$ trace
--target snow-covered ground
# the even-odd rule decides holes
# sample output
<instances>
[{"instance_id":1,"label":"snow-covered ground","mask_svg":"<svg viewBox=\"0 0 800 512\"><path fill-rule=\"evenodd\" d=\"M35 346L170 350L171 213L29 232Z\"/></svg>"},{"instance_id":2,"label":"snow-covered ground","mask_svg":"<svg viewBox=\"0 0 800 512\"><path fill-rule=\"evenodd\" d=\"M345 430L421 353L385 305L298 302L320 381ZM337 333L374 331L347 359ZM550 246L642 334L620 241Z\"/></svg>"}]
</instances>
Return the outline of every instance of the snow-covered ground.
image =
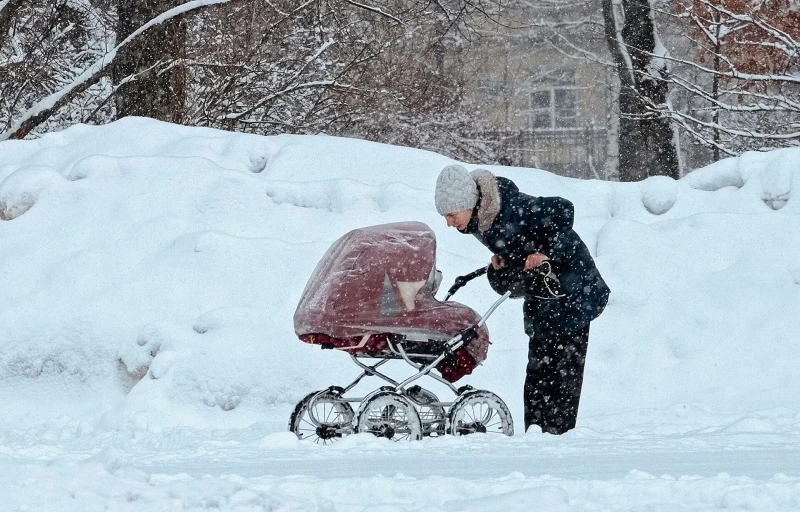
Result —
<instances>
[{"instance_id":1,"label":"snow-covered ground","mask_svg":"<svg viewBox=\"0 0 800 512\"><path fill-rule=\"evenodd\" d=\"M331 242L355 227L406 220L424 221L438 233L438 263L448 287L453 278L487 263L490 254L473 239L446 228L432 205L437 171L453 161L437 154L349 139L293 136L258 137L129 118L104 127L77 126L36 140L0 142L0 510L149 510L398 511L800 510L800 176L800 149L746 154L694 172L678 182L660 177L633 184L568 180L540 170L488 167L533 195L562 195L576 204L576 229L588 244L612 292L607 310L592 326L578 429L561 437L522 431L522 390L527 346L519 301L505 302L488 323L493 342L486 362L462 382L503 396L516 420L517 437L445 437L400 444L358 433L327 447L301 442L284 429L295 403L311 390L347 383L359 373L345 354L322 350L296 340L291 317L309 275ZM461 290L455 298L481 312L497 298L480 280ZM407 376L406 368L397 364L391 371Z\"/></svg>"}]
</instances>

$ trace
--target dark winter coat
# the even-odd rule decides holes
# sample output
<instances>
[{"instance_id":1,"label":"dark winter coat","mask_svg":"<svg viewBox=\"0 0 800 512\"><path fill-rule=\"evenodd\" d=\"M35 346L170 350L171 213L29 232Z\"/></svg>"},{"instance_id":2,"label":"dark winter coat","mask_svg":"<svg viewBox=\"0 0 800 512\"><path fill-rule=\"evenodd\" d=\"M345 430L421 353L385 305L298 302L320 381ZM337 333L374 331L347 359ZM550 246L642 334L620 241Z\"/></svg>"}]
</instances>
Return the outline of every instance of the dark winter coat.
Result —
<instances>
[{"instance_id":1,"label":"dark winter coat","mask_svg":"<svg viewBox=\"0 0 800 512\"><path fill-rule=\"evenodd\" d=\"M600 274L586 246L572 227L574 212L572 203L560 197L535 197L522 193L512 181L502 177L496 177L487 171L474 171L473 176L478 184L480 197L469 226L465 231L472 234L491 251L504 259L508 270L521 267L529 254L539 252L550 258L565 296L557 299L538 299L526 293L524 308L525 332L537 339L545 339L577 332L586 326L604 310L610 291Z\"/></svg>"}]
</instances>

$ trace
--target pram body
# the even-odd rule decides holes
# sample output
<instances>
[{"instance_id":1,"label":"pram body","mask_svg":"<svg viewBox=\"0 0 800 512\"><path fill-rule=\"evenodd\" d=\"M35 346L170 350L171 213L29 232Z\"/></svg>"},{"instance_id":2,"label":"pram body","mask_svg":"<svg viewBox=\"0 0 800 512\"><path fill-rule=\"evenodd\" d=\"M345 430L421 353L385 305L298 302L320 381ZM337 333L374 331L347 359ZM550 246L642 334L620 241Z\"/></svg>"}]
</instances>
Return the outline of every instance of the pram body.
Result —
<instances>
[{"instance_id":1,"label":"pram body","mask_svg":"<svg viewBox=\"0 0 800 512\"><path fill-rule=\"evenodd\" d=\"M434 233L427 225L417 222L404 222L355 229L334 242L317 266L304 291L294 316L295 332L302 341L349 353L352 359L364 372L345 387L334 386L308 394L295 408L288 427L300 437L326 443L353 432L368 432L393 439L418 439L426 435L436 436L448 433L496 432L507 435L513 435L513 421L503 401L491 392L472 389L468 386L457 389L452 383L473 371L486 357L490 342L485 320L507 295L501 298L483 318L470 308L460 303L438 301L435 296L441 277L435 266L436 242ZM416 372L400 383L381 372L377 368L393 359L405 360ZM453 402L441 402L434 393L414 383L426 375L449 387L457 397ZM346 397L347 393L368 375L378 377L388 384L363 397ZM357 412L350 404L358 402ZM367 365L367 359L378 361Z\"/></svg>"}]
</instances>

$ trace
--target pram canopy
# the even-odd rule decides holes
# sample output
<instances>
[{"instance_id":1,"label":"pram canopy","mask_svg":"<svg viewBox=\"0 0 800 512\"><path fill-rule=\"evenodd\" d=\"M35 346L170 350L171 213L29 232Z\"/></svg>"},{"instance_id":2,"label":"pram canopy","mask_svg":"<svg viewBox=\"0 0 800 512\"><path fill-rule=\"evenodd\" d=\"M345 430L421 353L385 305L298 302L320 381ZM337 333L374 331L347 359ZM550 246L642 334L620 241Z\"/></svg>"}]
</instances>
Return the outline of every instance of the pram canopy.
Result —
<instances>
[{"instance_id":1,"label":"pram canopy","mask_svg":"<svg viewBox=\"0 0 800 512\"><path fill-rule=\"evenodd\" d=\"M307 284L294 315L295 333L306 342L312 339L308 335L322 335L333 340L357 340L375 334L398 334L406 339L422 342L444 341L478 322L480 316L472 309L456 302L440 302L434 298L441 277L435 266L436 242L434 231L422 222L403 222L361 228L348 232L332 245L318 264ZM485 359L488 345L488 331L483 326L479 331L479 338L465 348L476 365ZM356 349L356 345L344 345L335 348Z\"/></svg>"}]
</instances>

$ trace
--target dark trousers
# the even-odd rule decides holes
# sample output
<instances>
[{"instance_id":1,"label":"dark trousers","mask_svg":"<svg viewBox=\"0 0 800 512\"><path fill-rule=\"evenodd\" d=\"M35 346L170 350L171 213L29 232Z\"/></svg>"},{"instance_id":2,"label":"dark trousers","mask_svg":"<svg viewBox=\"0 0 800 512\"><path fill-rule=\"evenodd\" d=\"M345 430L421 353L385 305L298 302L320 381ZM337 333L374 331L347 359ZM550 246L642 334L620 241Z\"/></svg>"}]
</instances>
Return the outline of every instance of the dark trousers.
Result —
<instances>
[{"instance_id":1,"label":"dark trousers","mask_svg":"<svg viewBox=\"0 0 800 512\"><path fill-rule=\"evenodd\" d=\"M539 425L544 433L562 434L575 427L576 423L583 378L585 359L588 346L589 325L576 333L542 340L531 337L529 345L529 355L524 392L524 415L525 431L531 425Z\"/></svg>"}]
</instances>

